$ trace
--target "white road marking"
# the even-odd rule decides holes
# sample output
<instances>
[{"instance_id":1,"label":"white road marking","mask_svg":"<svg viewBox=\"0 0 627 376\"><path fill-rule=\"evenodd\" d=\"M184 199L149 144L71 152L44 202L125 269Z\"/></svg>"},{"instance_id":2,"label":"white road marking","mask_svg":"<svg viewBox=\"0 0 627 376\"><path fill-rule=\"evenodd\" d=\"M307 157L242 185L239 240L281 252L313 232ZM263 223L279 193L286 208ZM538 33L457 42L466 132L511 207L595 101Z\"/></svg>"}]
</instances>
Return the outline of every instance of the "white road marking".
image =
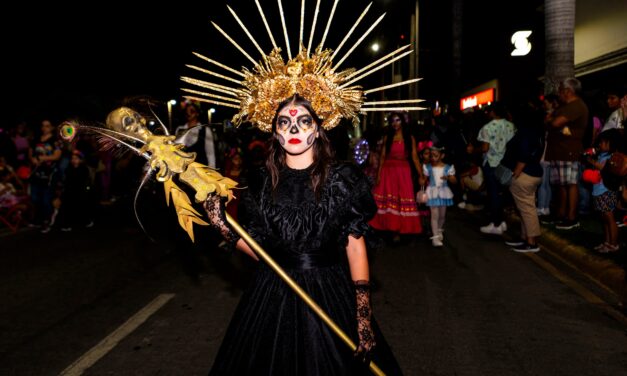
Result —
<instances>
[{"instance_id":1,"label":"white road marking","mask_svg":"<svg viewBox=\"0 0 627 376\"><path fill-rule=\"evenodd\" d=\"M110 351L122 340L136 329L175 296L175 294L161 294L139 311L109 335L79 358L73 363L61 372L58 376L78 376L93 365Z\"/></svg>"}]
</instances>

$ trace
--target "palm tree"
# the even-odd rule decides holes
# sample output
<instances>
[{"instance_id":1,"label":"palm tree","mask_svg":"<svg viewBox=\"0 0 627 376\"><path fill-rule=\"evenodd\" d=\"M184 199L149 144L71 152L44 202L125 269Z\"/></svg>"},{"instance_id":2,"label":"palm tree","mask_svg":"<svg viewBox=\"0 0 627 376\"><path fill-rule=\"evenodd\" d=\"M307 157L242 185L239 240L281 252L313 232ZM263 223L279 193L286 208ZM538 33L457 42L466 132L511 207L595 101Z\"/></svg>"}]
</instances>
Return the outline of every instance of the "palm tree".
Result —
<instances>
[{"instance_id":1,"label":"palm tree","mask_svg":"<svg viewBox=\"0 0 627 376\"><path fill-rule=\"evenodd\" d=\"M452 5L452 45L453 49L452 52L453 74L453 101L459 101L461 90L462 62L462 50L463 28L463 12L464 0L453 0Z\"/></svg>"},{"instance_id":2,"label":"palm tree","mask_svg":"<svg viewBox=\"0 0 627 376\"><path fill-rule=\"evenodd\" d=\"M560 81L568 77L574 77L574 33L576 0L545 0L544 4L545 12L545 63L544 90L546 94L556 92Z\"/></svg>"}]
</instances>

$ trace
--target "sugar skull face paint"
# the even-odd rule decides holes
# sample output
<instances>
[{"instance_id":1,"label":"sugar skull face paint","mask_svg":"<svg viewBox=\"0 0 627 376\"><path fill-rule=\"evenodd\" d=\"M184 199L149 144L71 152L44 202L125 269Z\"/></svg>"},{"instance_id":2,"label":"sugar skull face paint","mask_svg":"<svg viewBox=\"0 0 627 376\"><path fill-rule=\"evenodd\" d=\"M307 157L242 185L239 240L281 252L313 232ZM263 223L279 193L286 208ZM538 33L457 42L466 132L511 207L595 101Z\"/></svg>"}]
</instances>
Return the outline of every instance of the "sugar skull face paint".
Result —
<instances>
[{"instance_id":1,"label":"sugar skull face paint","mask_svg":"<svg viewBox=\"0 0 627 376\"><path fill-rule=\"evenodd\" d=\"M278 113L276 124L276 136L286 152L293 155L301 154L310 149L314 142L317 136L317 125L310 113L305 107L298 105L294 106L287 106Z\"/></svg>"}]
</instances>

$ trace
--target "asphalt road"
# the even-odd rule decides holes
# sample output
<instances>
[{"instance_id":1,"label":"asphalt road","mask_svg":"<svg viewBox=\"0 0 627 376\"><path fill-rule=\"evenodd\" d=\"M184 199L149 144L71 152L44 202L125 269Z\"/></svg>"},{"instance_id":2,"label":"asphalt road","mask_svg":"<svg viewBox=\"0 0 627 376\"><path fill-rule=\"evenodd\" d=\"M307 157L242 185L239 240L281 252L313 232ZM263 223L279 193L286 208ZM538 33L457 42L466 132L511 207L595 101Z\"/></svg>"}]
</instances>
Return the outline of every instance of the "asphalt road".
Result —
<instances>
[{"instance_id":1,"label":"asphalt road","mask_svg":"<svg viewBox=\"0 0 627 376\"><path fill-rule=\"evenodd\" d=\"M123 375L205 375L210 367L234 308L254 266L242 256L230 256L212 248L210 240L201 238L196 248L175 247L183 240L166 231L158 216L151 214L147 226L160 244L153 243L120 212L99 219L95 228L42 234L34 230L24 230L15 235L2 233L0 240L0 375L59 375L63 370L68 375ZM486 237L479 233L476 218L453 213L446 226L445 248L433 249L427 239L415 240L399 246L389 246L373 255L372 271L377 287L373 295L374 312L406 375L627 375L627 327L584 299L526 256L509 251L500 239Z\"/></svg>"}]
</instances>

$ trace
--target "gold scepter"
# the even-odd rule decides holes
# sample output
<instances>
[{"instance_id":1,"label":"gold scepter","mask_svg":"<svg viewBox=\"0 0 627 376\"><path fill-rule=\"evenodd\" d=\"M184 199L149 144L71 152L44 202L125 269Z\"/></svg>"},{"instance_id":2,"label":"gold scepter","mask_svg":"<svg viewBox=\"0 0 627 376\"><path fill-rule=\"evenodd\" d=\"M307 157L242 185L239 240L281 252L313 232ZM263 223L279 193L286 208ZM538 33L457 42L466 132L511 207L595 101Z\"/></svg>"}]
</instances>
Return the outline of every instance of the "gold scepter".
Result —
<instances>
[{"instance_id":1,"label":"gold scepter","mask_svg":"<svg viewBox=\"0 0 627 376\"><path fill-rule=\"evenodd\" d=\"M232 189L236 188L237 183L205 165L195 162L196 153L183 151L184 145L174 142L175 136L169 135L166 127L160 123L166 135L154 135L146 125L146 119L134 110L123 106L113 111L107 116L106 128L82 125L72 122L67 122L61 125L60 133L64 139L71 140L76 134L77 129L95 133L104 138L105 142L114 142L125 146L148 160L152 172L157 170L156 179L164 184L167 205L169 206L171 197L180 225L194 242L193 224L208 225L201 217L200 213L194 209L188 196L173 180L174 175L195 191L195 202L205 202L209 195L216 194L226 198L228 203L233 197ZM263 249L229 214L225 212L227 221L256 254L274 270L287 284L330 328L354 352L357 348L349 336L344 333L326 313ZM376 376L383 376L386 374L371 360L368 367Z\"/></svg>"}]
</instances>

